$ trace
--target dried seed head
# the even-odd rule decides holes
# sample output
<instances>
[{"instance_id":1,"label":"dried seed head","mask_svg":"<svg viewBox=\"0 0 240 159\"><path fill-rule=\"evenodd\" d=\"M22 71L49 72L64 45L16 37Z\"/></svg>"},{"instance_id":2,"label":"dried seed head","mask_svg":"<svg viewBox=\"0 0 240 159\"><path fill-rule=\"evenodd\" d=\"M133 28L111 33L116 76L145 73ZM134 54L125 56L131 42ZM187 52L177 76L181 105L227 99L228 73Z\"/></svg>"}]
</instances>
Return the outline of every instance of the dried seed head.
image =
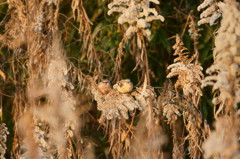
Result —
<instances>
[{"instance_id":1,"label":"dried seed head","mask_svg":"<svg viewBox=\"0 0 240 159\"><path fill-rule=\"evenodd\" d=\"M222 1L217 2L216 0L204 0L204 2L197 7L198 11L201 11L202 9L202 12L200 16L200 21L199 19L198 24L199 26L203 24L208 23L210 24L210 26L214 25L215 21L221 17L223 10L224 6L225 8L225 3L221 2Z\"/></svg>"},{"instance_id":2,"label":"dried seed head","mask_svg":"<svg viewBox=\"0 0 240 159\"><path fill-rule=\"evenodd\" d=\"M132 82L128 79L124 79L124 80L119 81L112 87L115 89L119 92L122 93L128 93L132 91L133 90L133 86Z\"/></svg>"}]
</instances>

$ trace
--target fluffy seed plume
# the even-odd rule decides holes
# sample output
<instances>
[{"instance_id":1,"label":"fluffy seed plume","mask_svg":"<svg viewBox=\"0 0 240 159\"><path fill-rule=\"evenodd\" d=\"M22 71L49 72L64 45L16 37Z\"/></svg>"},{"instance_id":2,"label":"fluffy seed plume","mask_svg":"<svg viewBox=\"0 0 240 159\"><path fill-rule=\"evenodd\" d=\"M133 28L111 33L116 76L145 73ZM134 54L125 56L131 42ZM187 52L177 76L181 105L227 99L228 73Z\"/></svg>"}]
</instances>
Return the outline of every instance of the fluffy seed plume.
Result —
<instances>
[{"instance_id":1,"label":"fluffy seed plume","mask_svg":"<svg viewBox=\"0 0 240 159\"><path fill-rule=\"evenodd\" d=\"M235 1L227 1L226 5L223 11L223 19L221 23L221 27L219 28L218 33L215 40L215 47L213 55L214 57L214 61L213 65L208 68L206 72L209 74L202 82L202 87L209 85L213 86L214 97L212 102L215 106L219 105L218 109L215 113L217 116L220 112L225 113L229 112L236 108L238 103L240 102L240 85L239 87L240 79L240 73L239 75L240 69L240 40L239 42L240 36L240 13L239 4Z\"/></svg>"},{"instance_id":2,"label":"fluffy seed plume","mask_svg":"<svg viewBox=\"0 0 240 159\"><path fill-rule=\"evenodd\" d=\"M226 3L220 2L222 1L218 2L215 0L206 0L201 4L197 7L198 11L205 10L201 13L200 18L199 22L198 20L198 25L203 25L201 24L209 23L211 27L213 24L214 26L215 21L219 18L221 17L223 8L224 8L225 4Z\"/></svg>"}]
</instances>

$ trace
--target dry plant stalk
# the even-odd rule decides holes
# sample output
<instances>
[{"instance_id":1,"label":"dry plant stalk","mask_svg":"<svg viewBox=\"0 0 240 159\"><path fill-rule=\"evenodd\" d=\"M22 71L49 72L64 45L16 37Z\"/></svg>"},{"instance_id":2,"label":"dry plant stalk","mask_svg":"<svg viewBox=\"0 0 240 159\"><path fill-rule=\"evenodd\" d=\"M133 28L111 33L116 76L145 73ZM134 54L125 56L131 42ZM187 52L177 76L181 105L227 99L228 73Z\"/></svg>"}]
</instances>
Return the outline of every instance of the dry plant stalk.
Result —
<instances>
[{"instance_id":1,"label":"dry plant stalk","mask_svg":"<svg viewBox=\"0 0 240 159\"><path fill-rule=\"evenodd\" d=\"M189 27L188 31L190 36L193 41L195 61L195 63L196 63L200 62L198 61L199 55L198 47L199 39L201 35L200 36L199 31L202 29L197 28L195 20L193 15L191 13L189 17L190 18Z\"/></svg>"},{"instance_id":2,"label":"dry plant stalk","mask_svg":"<svg viewBox=\"0 0 240 159\"><path fill-rule=\"evenodd\" d=\"M173 91L172 93L173 88L172 84L170 80L167 80L164 84L164 86L165 90L162 90L160 94L161 94L158 98L158 102L163 110L162 111L163 115L167 120L167 124L169 124L172 131L173 148L172 153L172 158L175 159L185 159L185 155L184 142L185 142L184 137L184 129L183 122L181 119L182 114L180 112L181 109L174 100L175 100L175 95Z\"/></svg>"},{"instance_id":3,"label":"dry plant stalk","mask_svg":"<svg viewBox=\"0 0 240 159\"><path fill-rule=\"evenodd\" d=\"M170 72L167 76L167 78L170 78L174 76L178 76L178 79L174 85L176 90L176 92L179 88L183 90L183 92L184 96L191 100L196 107L198 107L199 100L202 95L202 91L200 87L201 81L204 76L202 72L202 68L199 64L195 64L191 62L197 57L193 56L190 58L188 57L189 55L187 48L185 48L183 43L180 38L179 35L176 35L176 44L172 48L176 50L175 51L173 55L178 56L178 57L174 59L175 63L168 66L168 68Z\"/></svg>"},{"instance_id":4,"label":"dry plant stalk","mask_svg":"<svg viewBox=\"0 0 240 159\"><path fill-rule=\"evenodd\" d=\"M79 26L78 31L81 37L82 45L81 51L82 57L83 59L86 55L89 64L90 66L90 70L89 68L90 72L95 64L96 66L93 71L94 75L94 76L98 76L99 79L102 79L102 70L101 61L99 60L99 56L96 51L94 44L94 40L92 37L91 31L91 27L92 23L88 17L88 16L83 6L83 4L82 0L72 0L71 7L72 7L73 15L74 19L78 22L79 22ZM80 81L78 82L82 83L82 87L85 79L80 77L82 76L80 75L79 77Z\"/></svg>"},{"instance_id":5,"label":"dry plant stalk","mask_svg":"<svg viewBox=\"0 0 240 159\"><path fill-rule=\"evenodd\" d=\"M172 100L165 102L163 111L165 116L167 117L169 123L175 128L175 122L180 114L182 114L183 118L184 125L188 134L184 139L189 141L189 146L188 150L191 158L197 159L202 157L203 153L201 146L203 141L204 141L210 130L208 125L203 119L201 113L198 109L199 100L202 95L202 91L200 87L202 78L203 78L202 67L196 63L192 63L196 55L189 58L189 54L187 48L183 47L183 43L178 35L176 35L176 43L173 47L175 51L174 55L178 55L178 57L174 59L175 63L168 66L168 69L170 69L170 73L167 76L168 79L174 76L179 76L174 86L177 93L175 95L171 94L168 94L172 96L167 98ZM175 142L174 148L174 152L178 154L182 153L183 149L181 143L177 139L175 135L177 132L173 130L173 138ZM183 91L183 97L179 96L179 91ZM177 156L176 154L173 154L173 158ZM181 155L183 159L184 156Z\"/></svg>"},{"instance_id":6,"label":"dry plant stalk","mask_svg":"<svg viewBox=\"0 0 240 159\"><path fill-rule=\"evenodd\" d=\"M10 18L8 22L6 22L5 26L5 30L3 35L0 35L0 41L1 45L7 46L12 49L16 49L25 44L26 42L26 37L25 37L27 26L27 20L26 15L24 12L25 8L24 3L20 0L16 0L14 1L8 1L9 9L7 10L11 11L11 14L7 16L11 17Z\"/></svg>"},{"instance_id":7,"label":"dry plant stalk","mask_svg":"<svg viewBox=\"0 0 240 159\"><path fill-rule=\"evenodd\" d=\"M32 108L32 117L35 118L33 123L36 130L33 134L35 140L34 141L36 149L40 149L42 153L37 153L41 157L51 157L66 158L67 155L65 150L66 144L66 139L64 139L64 130L61 124L66 122L65 116L60 116L58 112L62 111L64 103L57 108L57 102L59 97L64 98L61 92L66 83L66 78L64 82L67 71L66 64L60 60L62 59L61 55L62 51L58 43L59 37L55 37L58 29L57 24L59 5L60 1L28 1L26 4L28 20L28 26L27 35L32 37L31 41L27 41L27 51L29 59L28 64L29 79L27 85L27 95L28 107ZM48 126L51 128L39 130L39 124ZM20 154L20 158L28 158L28 151L24 154ZM42 100L47 100L47 107L43 106ZM27 142L19 147L23 147L30 143ZM50 133L50 137L46 136Z\"/></svg>"},{"instance_id":8,"label":"dry plant stalk","mask_svg":"<svg viewBox=\"0 0 240 159\"><path fill-rule=\"evenodd\" d=\"M113 102L118 104L117 106L118 108L114 110L116 117L120 116L117 114L126 114L124 118L128 120L128 111L131 112L134 107L129 105L136 102L136 108L140 109L144 108L147 115L146 116L147 121L146 124L147 132L149 136L154 136L155 132L156 131L152 131L155 125L156 119L158 112L158 105L156 101L155 93L150 87L149 69L148 62L148 58L145 39L150 40L151 33L149 29L151 21L159 19L159 20L164 21L164 17L158 14L155 8L150 8L150 3L159 4L159 0L139 0L141 1L133 0L114 0L113 2L109 3L108 8L110 9L108 12L109 15L115 12L122 13L118 19L118 23L122 25L127 23L127 29L123 36L123 38L119 45L118 49L118 53L115 62L115 80L121 80L121 74L120 70L122 57L124 53L124 48L128 41L133 38L130 43L130 47L128 48L133 48L132 54L135 58L136 64L135 68L132 70L135 71L139 66L142 73L140 81L143 81L143 77L145 77L144 85L143 88L138 89L125 97L122 94L118 97L124 97L124 98L120 100L116 100L124 103L118 103L115 101ZM124 110L121 105L125 104L130 106L126 106L130 108ZM132 100L127 100L127 97L134 99ZM111 95L112 91L105 96ZM120 108L119 112L116 111ZM109 104L113 106L113 103ZM107 101L108 102L112 100Z\"/></svg>"},{"instance_id":9,"label":"dry plant stalk","mask_svg":"<svg viewBox=\"0 0 240 159\"><path fill-rule=\"evenodd\" d=\"M179 155L183 157L184 159L183 152L183 147L182 147L187 140L189 145L188 149L190 156L190 158L198 159L202 157L203 153L203 151L201 147L203 142L209 134L210 133L210 129L208 125L204 120L200 111L188 100L183 97L179 96L178 93L168 93L170 96L165 99L161 99L160 101L163 101L163 108L165 112L164 114L166 117L168 122L173 129L173 135L178 132L176 132L174 126L176 126L175 123L178 119L180 114L182 114L184 126L187 132L187 136L184 136L184 140L182 137L183 142L182 140L174 136L173 137L175 143L173 151L177 153L178 154L171 154L175 157ZM162 94L167 94L167 92L166 92ZM174 114L174 116L170 115ZM165 90L168 91L170 90ZM186 151L185 149L184 152Z\"/></svg>"},{"instance_id":10,"label":"dry plant stalk","mask_svg":"<svg viewBox=\"0 0 240 159\"><path fill-rule=\"evenodd\" d=\"M112 156L114 159L123 158L129 153L130 145L130 139L131 139L133 135L133 130L134 128L131 122L130 126L126 121L125 119L112 119L114 120L110 120L106 121L106 125L105 129L106 133L108 136L108 141L110 145L109 148L108 153L110 153L111 151Z\"/></svg>"},{"instance_id":11,"label":"dry plant stalk","mask_svg":"<svg viewBox=\"0 0 240 159\"><path fill-rule=\"evenodd\" d=\"M210 24L210 26L214 25L215 21L219 18L221 17L223 8L224 8L225 5L226 4L220 1L218 3L217 0L204 0L204 2L197 7L198 11L200 11L204 9L206 9L201 13L200 17L200 21L199 19L198 24L199 26L203 24L208 23Z\"/></svg>"},{"instance_id":12,"label":"dry plant stalk","mask_svg":"<svg viewBox=\"0 0 240 159\"><path fill-rule=\"evenodd\" d=\"M19 95L15 97L14 118L15 116L15 132L14 155L15 158L36 158L36 156L45 157L70 158L72 151L69 146L71 140L67 140L67 138L71 138L74 134L74 129L77 129L76 118L74 111L74 107L76 102L73 96L72 91L74 88L68 79L68 67L61 47L60 38L58 35L58 23L59 5L60 1L41 1L31 0L24 3L20 0L13 1L9 1L9 8L13 10L10 15L10 19L6 25L5 33L1 36L0 40L9 39L11 41L5 40L3 44L14 50L17 54L21 48L25 46L26 50L22 51L28 58L27 64L29 77L27 84L27 92L20 88L20 97ZM24 123L29 120L31 124L26 124L26 127L32 125L30 134L26 136L19 134L18 120L21 115L23 115L24 108L27 113L22 117L27 116L28 120L24 120ZM32 148L20 153L19 150L29 146Z\"/></svg>"},{"instance_id":13,"label":"dry plant stalk","mask_svg":"<svg viewBox=\"0 0 240 159\"><path fill-rule=\"evenodd\" d=\"M0 41L1 47L5 47L5 46L13 50L15 58L19 60L27 58L25 57L27 56L23 55L25 50L21 47L26 46L27 41L25 36L27 31L28 26L27 25L26 7L24 4L21 0L16 0L14 1L8 1L8 12L7 17L9 17L9 21L4 21L1 23L5 24L5 28L4 32L0 37ZM13 107L14 121L17 121L21 114L22 114L25 103L24 85L22 81L19 77L18 79L20 73L22 73L20 68L25 66L23 66L12 64L12 69L14 76L14 80L15 80L14 84L16 88ZM18 81L20 82L15 82Z\"/></svg>"},{"instance_id":14,"label":"dry plant stalk","mask_svg":"<svg viewBox=\"0 0 240 159\"><path fill-rule=\"evenodd\" d=\"M133 87L131 81L127 79L128 80L122 80L118 82L114 85L112 89L108 81L104 81L98 84L91 78L88 79L92 87L92 93L94 98L97 102L97 107L102 113L99 122L106 126L106 132L109 137L110 148L109 150L112 154L113 158L121 158L129 155L130 146L130 142L133 132L133 124L135 114L137 109L141 110L139 111L145 110L147 117L146 127L150 130L149 134L153 137L153 127L149 128L152 125L148 123L153 120L149 119L149 105L153 102L154 106L153 110L155 114L155 118L157 115L158 105L156 101L156 95L153 89L146 88L146 85L141 88L137 88L133 92ZM131 118L131 124L129 125L126 121L130 116L134 116Z\"/></svg>"},{"instance_id":15,"label":"dry plant stalk","mask_svg":"<svg viewBox=\"0 0 240 159\"><path fill-rule=\"evenodd\" d=\"M213 55L214 57L214 61L213 65L208 68L206 72L209 74L202 82L202 87L209 85L213 86L214 97L212 102L215 106L215 117L222 115L228 114L230 112L232 116L237 108L237 105L240 101L240 85L239 87L240 79L240 51L239 53L240 47L240 40L239 42L240 34L240 22L239 24L240 18L240 13L239 4L235 1L226 1L226 5L223 11L223 19L221 23L221 27L219 28L218 33L215 40L215 47Z\"/></svg>"},{"instance_id":16,"label":"dry plant stalk","mask_svg":"<svg viewBox=\"0 0 240 159\"><path fill-rule=\"evenodd\" d=\"M9 20L7 21L2 21L5 25L5 29L3 34L1 36L0 34L0 39L1 47L3 46L7 46L8 48L13 49L14 55L18 60L23 59L23 56L25 50L21 48L21 47L25 45L26 47L26 37L25 37L27 29L27 17L25 12L26 8L24 4L21 0L17 0L13 1L8 1L8 12L11 14L8 14ZM15 123L14 127L14 131L13 154L15 158L19 157L18 153L19 145L19 140L17 128L17 124L16 124L23 112L25 106L26 100L25 92L24 88L25 86L24 82L20 79L20 74L22 73L20 64L18 62L16 66L15 65L14 61L12 65L12 70L14 75L13 79L17 82L14 82L16 89L14 97L13 106L13 119ZM26 58L26 54L25 56L24 58Z\"/></svg>"},{"instance_id":17,"label":"dry plant stalk","mask_svg":"<svg viewBox=\"0 0 240 159\"><path fill-rule=\"evenodd\" d=\"M128 24L128 27L126 31L123 36L123 38L119 45L118 52L115 62L115 77L118 81L121 77L120 76L121 60L124 53L123 50L128 41L135 35L136 35L136 41L134 41L134 43L136 42L138 47L134 49L137 50L137 51L135 55L137 64L136 63L135 71L140 64L142 70L146 69L144 70L142 74L144 78L144 74L148 71L148 65L146 61L147 56L145 40L144 38L145 36L149 42L151 38L151 33L149 29L150 25L149 23L153 21L154 20L159 20L164 21L164 17L163 16L158 14L155 8L150 8L150 3L159 4L159 0L139 0L141 1L133 0L114 0L113 2L109 3L108 8L109 8L108 15L110 15L114 12L116 12L121 13L121 14L118 19L118 24L122 25L126 23Z\"/></svg>"},{"instance_id":18,"label":"dry plant stalk","mask_svg":"<svg viewBox=\"0 0 240 159\"><path fill-rule=\"evenodd\" d=\"M28 87L28 94L29 104L33 109L33 115L35 118L35 133L37 140L38 145L44 153L43 156L46 156L45 152L49 156L54 156L60 158L71 158L73 152L70 148L71 143L66 143L72 140L67 140L74 136L74 133L77 128L77 120L75 112L74 114L76 102L71 91L74 88L71 83L69 83L67 75L68 71L67 65L62 50L60 40L58 35L54 35L51 47L46 50L46 55L48 58L47 64L49 65L44 72L44 76L39 80L32 78L30 79ZM45 125L43 129L40 128Z\"/></svg>"},{"instance_id":19,"label":"dry plant stalk","mask_svg":"<svg viewBox=\"0 0 240 159\"><path fill-rule=\"evenodd\" d=\"M167 139L160 124L160 119L156 120L155 121L155 122L150 129L148 126L148 116L149 110L145 109L142 113L140 117L140 119L134 131L134 138L131 140L130 151L126 158L130 159L134 158L139 159L150 159L148 158L155 159L163 159L165 158L163 154L162 147L166 142L167 144Z\"/></svg>"}]
</instances>

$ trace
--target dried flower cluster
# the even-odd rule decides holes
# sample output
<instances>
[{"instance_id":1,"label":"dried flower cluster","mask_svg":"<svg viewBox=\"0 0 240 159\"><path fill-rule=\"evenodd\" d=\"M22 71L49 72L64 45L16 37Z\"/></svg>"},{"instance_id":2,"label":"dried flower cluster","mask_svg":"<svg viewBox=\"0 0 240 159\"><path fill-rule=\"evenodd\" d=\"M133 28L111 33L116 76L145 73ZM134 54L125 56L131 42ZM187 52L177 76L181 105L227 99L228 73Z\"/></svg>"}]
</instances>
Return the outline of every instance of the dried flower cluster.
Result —
<instances>
[{"instance_id":1,"label":"dried flower cluster","mask_svg":"<svg viewBox=\"0 0 240 159\"><path fill-rule=\"evenodd\" d=\"M34 122L34 127L33 134L28 134L33 136L32 140L37 144L35 145L31 145L29 140L25 137L22 144L21 149L23 153L21 154L20 158L22 159L26 159L30 158L32 151L29 147L29 145L34 146L35 146L36 150L35 155L40 157L38 158L57 158L57 156L61 156L63 155L59 153L61 152L66 154L64 154L64 158L69 159L72 157L72 152L65 144L67 143L63 140L67 140L65 138L74 136L70 129L70 131L65 128L57 130L54 130L54 127L46 121L42 121L38 120L35 118L36 120L32 121ZM65 135L63 134L62 130L66 131L65 132ZM63 146L62 148L58 145L60 144ZM28 124L26 123L20 123L23 124Z\"/></svg>"},{"instance_id":2,"label":"dried flower cluster","mask_svg":"<svg viewBox=\"0 0 240 159\"><path fill-rule=\"evenodd\" d=\"M173 136L173 140L174 144L173 151L176 152L172 154L174 159L175 158L184 158L184 151L185 151L183 146L185 141L188 140L189 144L189 146L188 150L191 158L200 158L203 152L201 146L203 142L206 138L210 132L210 129L208 125L204 120L201 114L196 107L192 104L191 103L191 99L190 101L178 95L178 93L172 91L171 88L171 84L168 83L165 87L166 89L161 92L161 93L163 97L159 96L159 102L162 107L164 113L163 114L166 118L167 119L167 123L171 125ZM187 135L183 134L184 130L180 130L183 129L178 125L184 125L186 129L187 133ZM181 121L182 119L183 117L183 121Z\"/></svg>"},{"instance_id":3,"label":"dried flower cluster","mask_svg":"<svg viewBox=\"0 0 240 159\"><path fill-rule=\"evenodd\" d=\"M219 29L218 34L215 39L215 48L213 53L214 57L214 64L207 69L208 76L203 80L202 85L203 87L209 85L213 86L214 97L212 101L215 107L215 115L216 121L215 125L216 129L210 134L208 138L203 145L205 152L205 158L209 158L215 159L219 158L234 159L240 158L239 139L240 129L239 120L239 116L238 103L240 103L240 85L239 87L240 79L240 57L240 44L240 31L239 33L240 21L239 17L240 15L240 7L238 2L234 0L225 0L226 5L223 10L223 18Z\"/></svg>"},{"instance_id":4,"label":"dried flower cluster","mask_svg":"<svg viewBox=\"0 0 240 159\"><path fill-rule=\"evenodd\" d=\"M202 85L204 87L208 85L213 86L214 97L212 101L215 107L215 119L216 117L215 127L216 129L209 136L203 145L204 153L205 158L211 158L215 159L220 158L232 159L236 159L240 157L239 140L240 129L239 120L239 116L238 103L240 103L240 85L239 87L240 79L240 59L239 61L240 54L239 50L240 50L239 44L240 34L239 30L240 24L240 18L239 20L240 12L240 5L237 1L233 0L225 0L225 7L223 8L222 19L221 25L218 31L218 34L215 39L215 48L213 53L214 61L213 65L208 68L206 72L210 75L203 80Z\"/></svg>"},{"instance_id":5,"label":"dried flower cluster","mask_svg":"<svg viewBox=\"0 0 240 159\"><path fill-rule=\"evenodd\" d=\"M164 17L158 14L155 8L150 8L150 3L160 4L158 0L115 0L109 4L108 7L109 8L108 15L110 15L114 12L118 12L122 14L120 16L118 19L118 23L121 24L128 23L129 25L128 29L126 30L125 35L127 39L131 38L134 34L140 31L142 31L144 36L149 40L150 40L151 33L149 29L150 24L148 23L154 20L159 20L164 21Z\"/></svg>"},{"instance_id":6,"label":"dried flower cluster","mask_svg":"<svg viewBox=\"0 0 240 159\"><path fill-rule=\"evenodd\" d=\"M23 138L21 145L21 153L20 158L23 159L27 159L32 157L37 158L53 158L57 156L57 150L56 146L52 144L49 140L50 137L48 131L49 133L49 127L46 123L38 121L30 121L30 118L28 118L30 114L26 114L22 119L20 123L22 129L23 128L28 128L29 131L28 132ZM36 123L36 125L31 125L34 123ZM32 129L30 129L30 124L31 126ZM25 125L28 124L28 126Z\"/></svg>"},{"instance_id":7,"label":"dried flower cluster","mask_svg":"<svg viewBox=\"0 0 240 159\"><path fill-rule=\"evenodd\" d=\"M199 64L195 64L191 62L196 58L193 56L190 58L188 58L188 54L189 54L187 50L188 49L183 46L183 43L178 35L176 37L176 44L172 47L175 49L175 53L172 55L178 55L178 57L174 59L174 63L167 67L170 71L170 72L167 76L167 78L170 78L174 76L178 76L178 80L175 84L175 88L177 91L179 87L183 90L183 94L187 97L192 100L195 106L197 106L200 98L201 95L202 97L202 92L200 87L201 81L204 76L202 72L202 68Z\"/></svg>"},{"instance_id":8,"label":"dried flower cluster","mask_svg":"<svg viewBox=\"0 0 240 159\"><path fill-rule=\"evenodd\" d=\"M7 128L5 123L1 123L0 126L0 157L1 159L5 159L4 155L5 155L7 147L6 146L7 136L9 133L8 128Z\"/></svg>"},{"instance_id":9,"label":"dried flower cluster","mask_svg":"<svg viewBox=\"0 0 240 159\"><path fill-rule=\"evenodd\" d=\"M172 123L176 121L179 116L181 116L181 114L178 109L177 107L179 106L172 104L168 104L164 103L163 105L164 105L163 111L163 115L167 118L167 122L170 123Z\"/></svg>"},{"instance_id":10,"label":"dried flower cluster","mask_svg":"<svg viewBox=\"0 0 240 159\"><path fill-rule=\"evenodd\" d=\"M240 19L240 15L239 4L236 2L231 2L229 1L226 5L223 11L223 19L221 23L221 26L218 31L218 35L216 36L215 43L216 47L213 54L214 56L214 64L205 71L209 74L202 83L202 86L212 85L214 93L213 103L215 106L220 105L215 115L219 115L220 112L225 113L229 112L236 108L238 103L240 102L240 88L239 86L240 78L239 74L240 70L240 59L239 61L240 53L239 51L240 47L240 40L239 42L240 34L240 22L239 24Z\"/></svg>"},{"instance_id":11,"label":"dried flower cluster","mask_svg":"<svg viewBox=\"0 0 240 159\"><path fill-rule=\"evenodd\" d=\"M211 27L213 24L214 26L215 21L219 18L221 17L222 13L222 11L225 5L224 3L220 1L221 2L217 2L216 0L205 0L202 4L197 7L198 11L205 9L201 14L200 16L200 20L198 21L198 25L203 25L201 24L209 23Z\"/></svg>"},{"instance_id":12,"label":"dried flower cluster","mask_svg":"<svg viewBox=\"0 0 240 159\"><path fill-rule=\"evenodd\" d=\"M142 70L142 81L147 69L148 68L146 60L147 60L147 53L146 48L145 37L149 42L151 39L151 31L149 30L150 24L153 20L159 20L164 21L164 17L163 16L158 14L157 10L155 8L151 8L150 5L151 3L155 4L159 4L159 0L115 0L107 5L109 9L108 13L110 16L113 12L117 12L121 13L121 14L118 19L118 23L122 25L126 23L128 24L127 26L127 30L126 30L120 43L119 42L118 53L115 62L115 79L120 81L121 77L122 79L120 69L121 67L122 57L125 46L132 37L131 43L132 42L130 45L135 48L133 53L132 51L132 53L135 58L136 64L135 68L133 70L135 71L139 66ZM134 44L136 43L137 45Z\"/></svg>"},{"instance_id":13,"label":"dried flower cluster","mask_svg":"<svg viewBox=\"0 0 240 159\"><path fill-rule=\"evenodd\" d=\"M102 113L99 122L106 126L106 132L109 136L108 142L110 143L110 150L109 150L114 158L125 158L131 156L130 152L134 154L135 152L131 148L132 144L137 145L134 140L133 144L131 141L135 128L133 124L136 113L136 109L143 111L144 116L148 121L143 129L148 129L145 131L150 131L149 134L152 134L146 139L151 141L155 139L162 135L159 131L159 123L157 119L159 112L159 108L158 104L156 100L156 95L153 88L146 88L146 81L142 88L138 88L133 89L133 84L129 79L119 80L112 88L108 80L104 80L100 83L96 84L92 77L88 77L89 81L92 88L91 90L94 98L97 102L97 107ZM153 155L152 150L156 151L160 151L160 147L165 140L163 141L156 142L157 145L148 147L149 151L149 155ZM126 122L128 119L132 119L130 125ZM154 120L154 123L150 123L150 119L151 121L153 116ZM148 111L153 110L153 113ZM137 156L142 156L141 154Z\"/></svg>"},{"instance_id":14,"label":"dried flower cluster","mask_svg":"<svg viewBox=\"0 0 240 159\"><path fill-rule=\"evenodd\" d=\"M94 95L94 99L98 102L97 103L98 110L102 111L102 116L101 114L100 122L106 121L105 120L105 119L109 120L116 119L129 119L129 114L132 115L135 109L139 109L140 110L144 109L148 106L149 102L149 99L151 96L154 97L156 96L153 89L146 89L138 88L137 87L135 91L130 90L132 91L123 92L125 85L121 85L121 89L118 82L115 86L113 87L117 89L112 89L110 88L108 92L105 95L101 90L100 91L98 86L94 83L92 79L90 79L90 82L92 86L92 94ZM123 80L119 82L121 83L126 81L127 80Z\"/></svg>"},{"instance_id":15,"label":"dried flower cluster","mask_svg":"<svg viewBox=\"0 0 240 159\"><path fill-rule=\"evenodd\" d=\"M203 152L201 146L203 142L206 138L210 130L208 124L204 121L202 116L197 108L199 104L200 97L202 96L201 84L201 80L203 79L202 67L198 64L192 62L196 58L196 54L189 58L189 54L187 48L183 47L183 43L178 35L176 35L176 43L173 47L175 51L174 55L178 55L178 57L174 59L175 63L168 66L168 69L170 69L170 72L167 76L168 79L174 76L178 76L178 78L174 86L175 86L176 93L169 93L163 92L165 95L164 99L161 99L163 106L163 114L172 128L174 145L173 150L173 158L178 158L177 156L181 156L180 158L184 158L183 152L184 150L182 143L183 141L177 138L183 138L189 142L189 146L188 150L191 158L196 158L200 159ZM187 133L186 137L178 131L176 122L181 123L185 126ZM182 115L183 119L182 123L177 117ZM183 96L179 95L179 92L183 92Z\"/></svg>"}]
</instances>

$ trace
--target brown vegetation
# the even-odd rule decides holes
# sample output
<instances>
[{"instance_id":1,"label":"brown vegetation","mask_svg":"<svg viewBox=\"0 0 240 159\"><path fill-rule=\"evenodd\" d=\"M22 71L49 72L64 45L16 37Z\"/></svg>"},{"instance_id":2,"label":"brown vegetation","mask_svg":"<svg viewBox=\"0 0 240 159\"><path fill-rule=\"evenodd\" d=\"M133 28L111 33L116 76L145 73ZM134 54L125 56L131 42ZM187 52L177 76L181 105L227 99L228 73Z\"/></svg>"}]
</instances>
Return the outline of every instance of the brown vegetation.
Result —
<instances>
[{"instance_id":1,"label":"brown vegetation","mask_svg":"<svg viewBox=\"0 0 240 159\"><path fill-rule=\"evenodd\" d=\"M200 30L196 23L196 17L191 10L185 17L187 19L181 35L174 33L175 43L172 47L174 51L172 64L167 61L159 65L166 68L166 72L155 73L153 63L158 60L157 53L150 53L152 38L160 35L153 32L157 25L164 25L168 17L161 16L159 7L163 7L159 0L115 0L98 2L107 6L103 17L108 19L110 15L117 19L115 30L106 36L110 39L114 31L121 35L121 40L115 40L111 47L105 50L96 45L101 39L98 34L104 34L104 28L93 27L91 20L98 17L100 13L94 11L93 18L89 19L83 0L62 1L58 0L9 0L0 4L7 6L7 13L1 20L0 40L1 54L5 54L9 59L8 71L1 67L0 74L3 85L11 85L12 99L2 105L2 99L5 93L1 87L1 117L5 122L12 119L13 123L8 130L5 123L0 123L0 158L27 159L93 159L97 158L134 159L182 159L186 158L199 159L203 158L210 159L240 159L240 126L239 122L240 84L240 4L235 0L218 1L214 0L206 0L199 4L197 10L202 11L198 25L207 23L211 26L219 21L214 37L215 45L213 49L213 63L206 71L207 75L204 77L203 65L199 61L201 56L200 45ZM213 113L210 120L205 116L201 101L202 96L210 96L210 93L202 89L207 86L212 86L212 95ZM68 49L80 45L79 54L76 59L71 56ZM184 43L184 36L187 26L192 49L188 49ZM5 105L10 105L12 112L6 120L4 114L11 110L6 111ZM71 6L70 11L63 14L60 10L66 6ZM12 136L11 143L7 143L7 134ZM165 73L162 86L158 80ZM152 85L153 81L157 81L157 88ZM71 30L77 31L77 35L73 36ZM202 101L212 101L210 97ZM78 40L65 40L76 38ZM65 46L68 41L70 46ZM176 8L176 12L182 12Z\"/></svg>"}]
</instances>

